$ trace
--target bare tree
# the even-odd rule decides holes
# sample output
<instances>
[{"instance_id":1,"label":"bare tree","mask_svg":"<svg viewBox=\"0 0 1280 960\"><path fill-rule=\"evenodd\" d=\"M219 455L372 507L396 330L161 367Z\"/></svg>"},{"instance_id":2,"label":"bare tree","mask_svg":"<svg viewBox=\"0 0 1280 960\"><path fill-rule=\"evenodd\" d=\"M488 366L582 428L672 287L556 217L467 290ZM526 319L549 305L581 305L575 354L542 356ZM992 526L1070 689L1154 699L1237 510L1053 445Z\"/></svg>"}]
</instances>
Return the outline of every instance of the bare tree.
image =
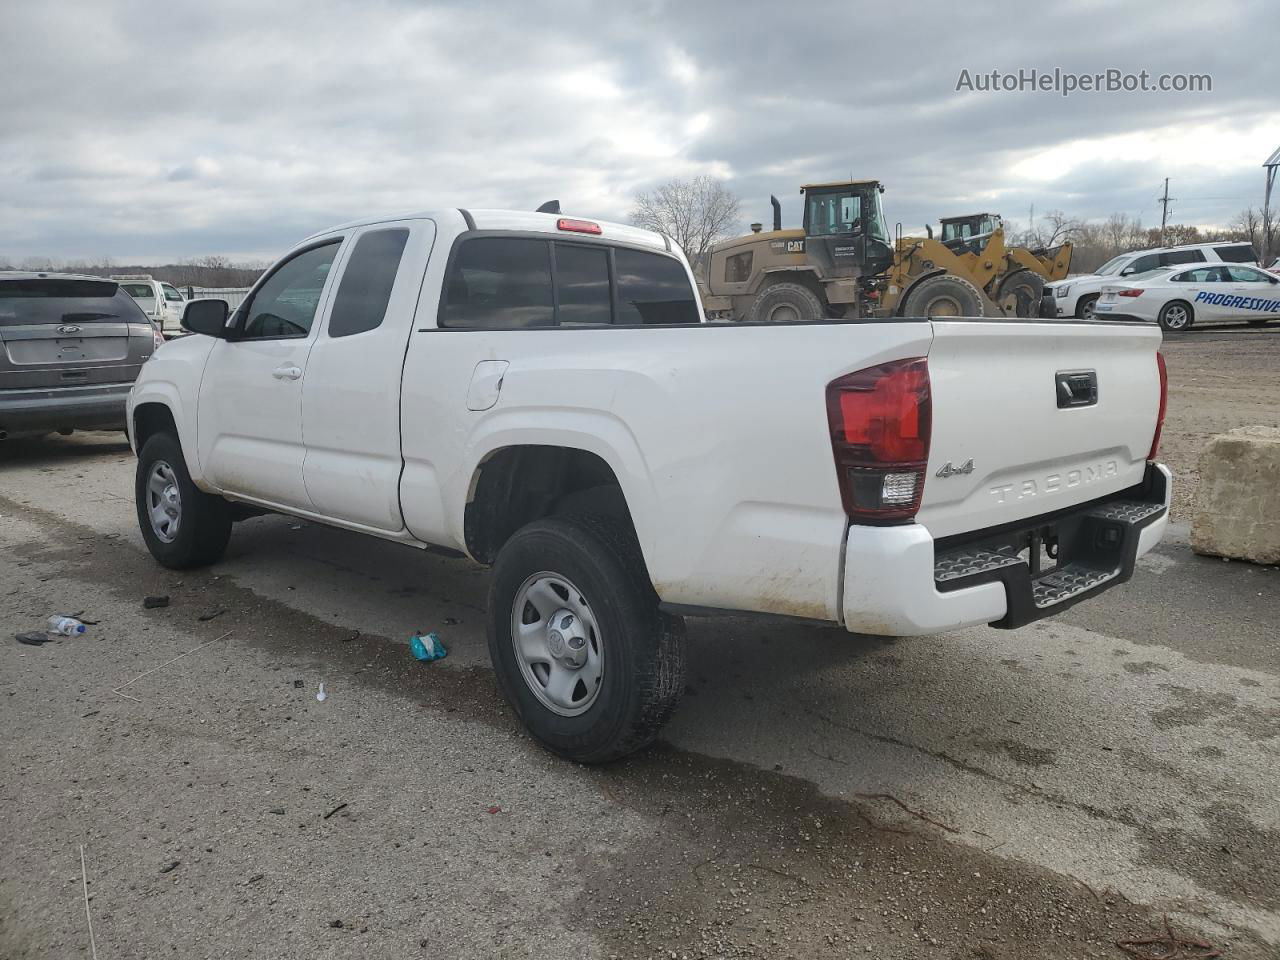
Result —
<instances>
[{"instance_id":1,"label":"bare tree","mask_svg":"<svg viewBox=\"0 0 1280 960\"><path fill-rule=\"evenodd\" d=\"M719 180L706 175L691 178L670 180L649 192L637 193L630 219L636 225L662 233L680 245L693 263L702 265L711 246L729 235L739 215L740 200Z\"/></svg>"},{"instance_id":2,"label":"bare tree","mask_svg":"<svg viewBox=\"0 0 1280 960\"><path fill-rule=\"evenodd\" d=\"M1023 241L1028 246L1039 248L1054 247L1074 238L1075 234L1079 232L1082 223L1078 218L1070 217L1060 210L1054 210L1048 212L1038 219L1024 234Z\"/></svg>"}]
</instances>

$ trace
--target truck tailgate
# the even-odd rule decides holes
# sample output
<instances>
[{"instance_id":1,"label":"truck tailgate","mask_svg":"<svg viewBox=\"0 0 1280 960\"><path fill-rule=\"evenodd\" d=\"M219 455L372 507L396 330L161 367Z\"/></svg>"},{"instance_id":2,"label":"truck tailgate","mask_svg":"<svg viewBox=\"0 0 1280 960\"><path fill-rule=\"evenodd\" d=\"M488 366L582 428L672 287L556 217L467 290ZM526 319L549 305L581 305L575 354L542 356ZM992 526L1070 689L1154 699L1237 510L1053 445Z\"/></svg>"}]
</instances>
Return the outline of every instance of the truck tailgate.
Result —
<instances>
[{"instance_id":1,"label":"truck tailgate","mask_svg":"<svg viewBox=\"0 0 1280 960\"><path fill-rule=\"evenodd\" d=\"M932 439L922 503L917 519L936 538L981 530L1068 508L1141 483L1158 415L1161 383L1156 354L1162 337L1155 325L1031 320L965 321L934 320L928 364L932 396Z\"/></svg>"}]
</instances>

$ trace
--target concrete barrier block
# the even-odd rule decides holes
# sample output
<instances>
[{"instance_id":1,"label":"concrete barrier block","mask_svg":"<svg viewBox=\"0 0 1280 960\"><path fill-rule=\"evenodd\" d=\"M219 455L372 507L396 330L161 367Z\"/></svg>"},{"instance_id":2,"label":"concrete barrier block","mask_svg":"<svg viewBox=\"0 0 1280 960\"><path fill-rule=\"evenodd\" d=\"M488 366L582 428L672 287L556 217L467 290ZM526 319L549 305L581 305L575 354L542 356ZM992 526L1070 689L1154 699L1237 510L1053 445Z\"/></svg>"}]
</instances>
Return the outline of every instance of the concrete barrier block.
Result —
<instances>
[{"instance_id":1,"label":"concrete barrier block","mask_svg":"<svg viewBox=\"0 0 1280 960\"><path fill-rule=\"evenodd\" d=\"M1212 438L1202 452L1199 463L1200 482L1191 531L1192 547L1196 553L1253 561L1262 564L1280 564L1280 429L1260 426L1238 428Z\"/></svg>"}]
</instances>

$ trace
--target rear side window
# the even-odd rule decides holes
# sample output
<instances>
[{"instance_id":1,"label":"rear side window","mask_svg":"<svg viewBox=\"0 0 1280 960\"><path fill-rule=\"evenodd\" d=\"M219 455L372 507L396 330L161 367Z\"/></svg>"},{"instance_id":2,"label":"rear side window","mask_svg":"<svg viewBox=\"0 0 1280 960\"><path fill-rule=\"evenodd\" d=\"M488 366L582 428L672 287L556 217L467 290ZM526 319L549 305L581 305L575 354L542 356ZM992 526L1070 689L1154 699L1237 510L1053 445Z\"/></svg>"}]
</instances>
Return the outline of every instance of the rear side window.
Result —
<instances>
[{"instance_id":1,"label":"rear side window","mask_svg":"<svg viewBox=\"0 0 1280 960\"><path fill-rule=\"evenodd\" d=\"M120 283L120 289L130 296L136 299L154 299L154 290L150 284L142 283Z\"/></svg>"},{"instance_id":2,"label":"rear side window","mask_svg":"<svg viewBox=\"0 0 1280 960\"><path fill-rule=\"evenodd\" d=\"M1188 263L1204 262L1206 258L1201 250L1178 250L1160 254L1160 265L1174 265Z\"/></svg>"},{"instance_id":3,"label":"rear side window","mask_svg":"<svg viewBox=\"0 0 1280 960\"><path fill-rule=\"evenodd\" d=\"M134 300L121 290L116 282L59 279L55 278L28 279L0 281L0 327L47 324L138 323L150 322Z\"/></svg>"},{"instance_id":4,"label":"rear side window","mask_svg":"<svg viewBox=\"0 0 1280 960\"><path fill-rule=\"evenodd\" d=\"M699 322L697 302L686 271L680 262L670 257L617 247L614 252L618 293L619 314L617 322L624 325L641 324L695 324Z\"/></svg>"},{"instance_id":5,"label":"rear side window","mask_svg":"<svg viewBox=\"0 0 1280 960\"><path fill-rule=\"evenodd\" d=\"M1253 263L1256 259L1252 246L1248 244L1234 244L1215 247L1214 250L1222 261L1230 263Z\"/></svg>"},{"instance_id":6,"label":"rear side window","mask_svg":"<svg viewBox=\"0 0 1280 960\"><path fill-rule=\"evenodd\" d=\"M555 274L558 303L558 322L562 325L611 323L612 311L608 247L590 246L555 243Z\"/></svg>"},{"instance_id":7,"label":"rear side window","mask_svg":"<svg viewBox=\"0 0 1280 960\"><path fill-rule=\"evenodd\" d=\"M362 235L357 242L342 276L331 313L328 330L331 337L343 337L376 329L383 321L409 233L406 228L373 231Z\"/></svg>"},{"instance_id":8,"label":"rear side window","mask_svg":"<svg viewBox=\"0 0 1280 960\"><path fill-rule=\"evenodd\" d=\"M494 329L552 325L554 320L549 243L542 239L499 237L478 237L463 241L457 250L451 271L439 323L442 327Z\"/></svg>"}]
</instances>

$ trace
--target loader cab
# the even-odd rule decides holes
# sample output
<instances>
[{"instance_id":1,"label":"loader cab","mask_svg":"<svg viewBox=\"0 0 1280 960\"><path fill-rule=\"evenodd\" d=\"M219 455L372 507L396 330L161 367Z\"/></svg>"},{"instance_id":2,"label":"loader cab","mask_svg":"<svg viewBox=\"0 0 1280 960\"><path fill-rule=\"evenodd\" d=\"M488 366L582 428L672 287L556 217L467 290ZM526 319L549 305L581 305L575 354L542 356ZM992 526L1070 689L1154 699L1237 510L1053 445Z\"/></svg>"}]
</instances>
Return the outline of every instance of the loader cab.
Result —
<instances>
[{"instance_id":1,"label":"loader cab","mask_svg":"<svg viewBox=\"0 0 1280 960\"><path fill-rule=\"evenodd\" d=\"M941 222L942 231L941 242L954 253L968 252L978 254L984 246L986 242L995 231L1003 227L1001 215L988 213L980 213L961 217L943 218Z\"/></svg>"},{"instance_id":2,"label":"loader cab","mask_svg":"<svg viewBox=\"0 0 1280 960\"><path fill-rule=\"evenodd\" d=\"M801 186L801 192L805 197L803 226L808 254L824 277L846 277L867 276L881 272L892 260L892 248L881 202L882 185L873 179Z\"/></svg>"}]
</instances>

